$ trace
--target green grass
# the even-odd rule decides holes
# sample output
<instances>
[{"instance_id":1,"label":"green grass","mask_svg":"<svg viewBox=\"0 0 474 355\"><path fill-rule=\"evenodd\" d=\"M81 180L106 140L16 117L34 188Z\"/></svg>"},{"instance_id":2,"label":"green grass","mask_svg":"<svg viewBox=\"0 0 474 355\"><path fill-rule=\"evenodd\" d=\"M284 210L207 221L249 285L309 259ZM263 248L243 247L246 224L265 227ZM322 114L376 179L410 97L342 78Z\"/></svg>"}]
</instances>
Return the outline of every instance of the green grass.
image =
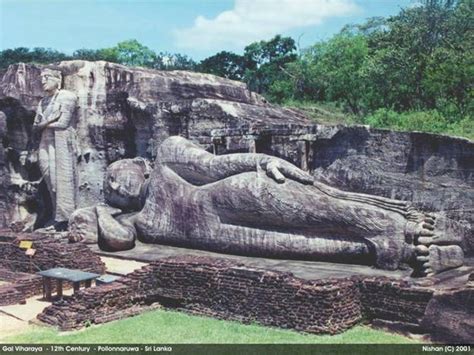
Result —
<instances>
[{"instance_id":1,"label":"green grass","mask_svg":"<svg viewBox=\"0 0 474 355\"><path fill-rule=\"evenodd\" d=\"M396 334L393 334L363 326L357 326L341 334L333 336L304 334L293 331L255 325L246 325L236 322L218 320L206 317L192 316L178 312L155 310L133 317L98 326L93 326L81 331L61 333L51 328L36 327L25 333L3 339L5 343L136 343L241 343L318 343L322 344L333 343L414 343L418 341Z\"/></svg>"},{"instance_id":2,"label":"green grass","mask_svg":"<svg viewBox=\"0 0 474 355\"><path fill-rule=\"evenodd\" d=\"M349 114L345 112L339 107L334 103L325 103L319 102L317 103L306 101L289 100L282 104L285 107L290 108L294 108L298 109L302 111L311 118L314 122L319 124L336 125L340 124L351 125L359 123L356 116Z\"/></svg>"}]
</instances>

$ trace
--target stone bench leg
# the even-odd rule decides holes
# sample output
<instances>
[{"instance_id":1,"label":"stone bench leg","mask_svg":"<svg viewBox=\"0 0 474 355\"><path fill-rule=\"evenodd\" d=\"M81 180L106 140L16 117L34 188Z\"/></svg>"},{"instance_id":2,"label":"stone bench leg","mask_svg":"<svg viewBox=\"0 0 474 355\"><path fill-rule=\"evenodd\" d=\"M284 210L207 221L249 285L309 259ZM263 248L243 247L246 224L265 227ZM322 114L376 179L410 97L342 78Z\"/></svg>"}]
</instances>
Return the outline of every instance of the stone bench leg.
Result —
<instances>
[{"instance_id":1,"label":"stone bench leg","mask_svg":"<svg viewBox=\"0 0 474 355\"><path fill-rule=\"evenodd\" d=\"M63 281L61 280L57 280L57 296L60 298L64 297L63 296Z\"/></svg>"},{"instance_id":2,"label":"stone bench leg","mask_svg":"<svg viewBox=\"0 0 474 355\"><path fill-rule=\"evenodd\" d=\"M73 285L73 291L75 294L78 290L79 292L80 286L80 282L74 282Z\"/></svg>"},{"instance_id":3,"label":"stone bench leg","mask_svg":"<svg viewBox=\"0 0 474 355\"><path fill-rule=\"evenodd\" d=\"M51 301L52 297L51 293L52 293L51 279L47 277L43 277L43 297L47 302Z\"/></svg>"}]
</instances>

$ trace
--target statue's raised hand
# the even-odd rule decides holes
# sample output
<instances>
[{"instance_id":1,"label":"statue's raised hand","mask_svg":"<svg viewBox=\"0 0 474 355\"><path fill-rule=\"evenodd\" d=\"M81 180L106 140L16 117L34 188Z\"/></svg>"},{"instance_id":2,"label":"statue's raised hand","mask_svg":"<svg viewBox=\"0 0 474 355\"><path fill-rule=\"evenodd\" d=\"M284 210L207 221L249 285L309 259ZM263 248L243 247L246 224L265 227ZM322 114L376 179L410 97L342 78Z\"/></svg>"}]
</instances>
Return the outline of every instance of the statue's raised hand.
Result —
<instances>
[{"instance_id":1,"label":"statue's raised hand","mask_svg":"<svg viewBox=\"0 0 474 355\"><path fill-rule=\"evenodd\" d=\"M305 184L313 184L314 178L308 173L298 168L292 164L282 159L270 157L262 163L262 168L266 171L267 175L279 183L285 183L286 178Z\"/></svg>"}]
</instances>

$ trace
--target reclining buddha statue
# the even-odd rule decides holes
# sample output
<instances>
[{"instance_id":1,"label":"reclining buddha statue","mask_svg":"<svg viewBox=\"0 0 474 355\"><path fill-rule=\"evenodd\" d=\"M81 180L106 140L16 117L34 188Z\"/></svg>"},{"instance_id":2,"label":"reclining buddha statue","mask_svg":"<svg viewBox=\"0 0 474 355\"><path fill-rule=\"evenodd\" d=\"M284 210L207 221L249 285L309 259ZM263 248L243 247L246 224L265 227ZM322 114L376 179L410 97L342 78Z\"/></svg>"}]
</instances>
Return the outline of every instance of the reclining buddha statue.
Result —
<instances>
[{"instance_id":1,"label":"reclining buddha statue","mask_svg":"<svg viewBox=\"0 0 474 355\"><path fill-rule=\"evenodd\" d=\"M383 269L392 270L409 265L418 276L434 274L463 264L463 251L456 243L455 231L438 216L417 211L406 202L365 194L345 192L316 181L311 175L282 159L259 153L240 153L215 156L182 137L173 136L166 139L159 148L152 171L142 158L120 160L111 164L107 169L104 184L105 203L95 207L99 245L104 250L115 251L132 249L137 239L141 242L163 244L250 256L337 262L372 265ZM120 209L119 213L111 211L111 207Z\"/></svg>"}]
</instances>

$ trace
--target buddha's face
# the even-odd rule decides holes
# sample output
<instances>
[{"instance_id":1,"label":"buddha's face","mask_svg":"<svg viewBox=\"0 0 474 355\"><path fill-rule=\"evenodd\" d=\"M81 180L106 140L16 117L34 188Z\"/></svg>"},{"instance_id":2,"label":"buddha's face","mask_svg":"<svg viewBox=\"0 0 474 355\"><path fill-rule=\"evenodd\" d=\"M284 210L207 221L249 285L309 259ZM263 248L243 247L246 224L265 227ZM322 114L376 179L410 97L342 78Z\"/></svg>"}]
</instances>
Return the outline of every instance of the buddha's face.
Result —
<instances>
[{"instance_id":1,"label":"buddha's face","mask_svg":"<svg viewBox=\"0 0 474 355\"><path fill-rule=\"evenodd\" d=\"M48 72L43 72L41 75L41 81L44 92L45 91L48 93L53 93L60 88L60 85L61 79L55 76Z\"/></svg>"},{"instance_id":2,"label":"buddha's face","mask_svg":"<svg viewBox=\"0 0 474 355\"><path fill-rule=\"evenodd\" d=\"M141 209L141 197L142 187L147 178L147 167L143 162L136 159L125 159L112 163L107 169L104 184L104 194L106 202L112 206L119 208L125 211L133 211Z\"/></svg>"}]
</instances>

